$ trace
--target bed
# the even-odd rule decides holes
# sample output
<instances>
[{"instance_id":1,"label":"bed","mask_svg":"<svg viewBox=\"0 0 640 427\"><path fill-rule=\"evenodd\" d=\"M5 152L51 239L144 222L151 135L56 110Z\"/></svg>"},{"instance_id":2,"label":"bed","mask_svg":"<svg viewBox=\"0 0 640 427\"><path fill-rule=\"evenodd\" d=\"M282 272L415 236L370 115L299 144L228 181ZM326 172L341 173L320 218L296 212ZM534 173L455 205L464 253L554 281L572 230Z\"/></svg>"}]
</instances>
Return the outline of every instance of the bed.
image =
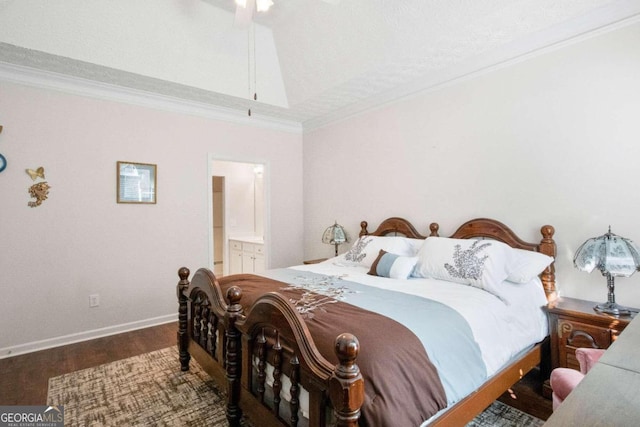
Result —
<instances>
[{"instance_id":1,"label":"bed","mask_svg":"<svg viewBox=\"0 0 640 427\"><path fill-rule=\"evenodd\" d=\"M179 308L178 346L182 370L188 370L191 356L227 391L227 418L230 425L241 425L244 415L258 426L295 426L464 425L534 367L548 368L548 336L545 305L556 296L553 259L556 253L553 226L541 226L541 240L535 244L522 240L506 225L484 217L466 222L448 237L440 237L438 223L430 224L429 236L421 234L405 219L394 217L385 220L371 233L363 220L359 238L347 253L318 264L271 270L260 276L238 274L217 279L208 269L199 269L190 281L188 268L180 268L177 289Z\"/></svg>"}]
</instances>

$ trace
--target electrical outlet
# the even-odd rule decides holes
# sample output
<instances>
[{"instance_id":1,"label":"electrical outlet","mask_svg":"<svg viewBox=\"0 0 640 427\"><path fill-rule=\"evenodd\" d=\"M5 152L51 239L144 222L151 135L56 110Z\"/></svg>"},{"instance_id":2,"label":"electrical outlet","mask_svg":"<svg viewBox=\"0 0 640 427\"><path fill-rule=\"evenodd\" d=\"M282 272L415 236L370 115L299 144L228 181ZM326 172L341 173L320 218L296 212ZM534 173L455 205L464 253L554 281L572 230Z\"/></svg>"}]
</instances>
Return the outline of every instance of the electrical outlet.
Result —
<instances>
[{"instance_id":1,"label":"electrical outlet","mask_svg":"<svg viewBox=\"0 0 640 427\"><path fill-rule=\"evenodd\" d=\"M99 294L93 294L89 296L89 306L92 307L98 307L100 303L100 299Z\"/></svg>"}]
</instances>

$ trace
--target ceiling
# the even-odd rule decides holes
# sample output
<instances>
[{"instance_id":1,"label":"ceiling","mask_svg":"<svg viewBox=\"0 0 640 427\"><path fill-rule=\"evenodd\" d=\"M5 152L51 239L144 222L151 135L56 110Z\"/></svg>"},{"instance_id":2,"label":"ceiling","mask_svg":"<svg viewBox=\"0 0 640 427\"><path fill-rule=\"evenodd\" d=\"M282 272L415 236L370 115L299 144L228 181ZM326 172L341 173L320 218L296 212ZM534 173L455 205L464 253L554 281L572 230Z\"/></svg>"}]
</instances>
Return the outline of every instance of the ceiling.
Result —
<instances>
[{"instance_id":1,"label":"ceiling","mask_svg":"<svg viewBox=\"0 0 640 427\"><path fill-rule=\"evenodd\" d=\"M617 23L640 17L640 0L342 0L338 2L322 0L277 0L269 12L256 16L255 48L246 30L233 27L234 0L65 0L64 7L47 0L0 0L0 63L13 64L164 95L172 98L220 107L229 113L246 116L249 106L254 116L296 123L310 129L403 97L430 89L478 71L511 61ZM258 102L249 101L253 91L258 93ZM255 66L251 66L252 54L256 59Z\"/></svg>"}]
</instances>

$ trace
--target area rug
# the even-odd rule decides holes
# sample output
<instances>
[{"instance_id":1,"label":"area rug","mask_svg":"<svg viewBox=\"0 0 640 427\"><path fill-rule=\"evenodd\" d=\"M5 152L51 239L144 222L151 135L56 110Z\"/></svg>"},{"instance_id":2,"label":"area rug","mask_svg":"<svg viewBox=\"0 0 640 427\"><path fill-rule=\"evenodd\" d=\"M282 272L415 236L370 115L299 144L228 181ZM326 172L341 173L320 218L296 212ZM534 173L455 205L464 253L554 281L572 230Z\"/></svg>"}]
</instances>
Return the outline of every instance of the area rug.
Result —
<instances>
[{"instance_id":1,"label":"area rug","mask_svg":"<svg viewBox=\"0 0 640 427\"><path fill-rule=\"evenodd\" d=\"M225 396L193 358L188 372L180 371L177 348L171 347L165 349L71 373L49 379L47 405L64 405L65 426L227 426L225 415ZM469 423L467 427L537 427L542 425L543 421L497 401ZM245 419L243 425L251 426Z\"/></svg>"},{"instance_id":2,"label":"area rug","mask_svg":"<svg viewBox=\"0 0 640 427\"><path fill-rule=\"evenodd\" d=\"M543 425L544 421L530 415L507 405L499 401L495 401L465 427L486 427L490 426L509 427L538 427Z\"/></svg>"}]
</instances>

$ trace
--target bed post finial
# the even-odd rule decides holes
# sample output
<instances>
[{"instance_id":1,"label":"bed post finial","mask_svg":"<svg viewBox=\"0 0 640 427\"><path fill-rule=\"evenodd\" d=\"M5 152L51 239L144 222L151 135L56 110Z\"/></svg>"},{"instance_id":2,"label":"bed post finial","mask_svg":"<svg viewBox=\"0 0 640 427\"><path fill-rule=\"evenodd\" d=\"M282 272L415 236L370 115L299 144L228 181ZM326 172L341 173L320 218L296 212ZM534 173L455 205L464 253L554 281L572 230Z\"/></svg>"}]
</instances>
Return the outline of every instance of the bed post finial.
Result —
<instances>
[{"instance_id":1,"label":"bed post finial","mask_svg":"<svg viewBox=\"0 0 640 427\"><path fill-rule=\"evenodd\" d=\"M190 270L186 267L182 267L178 270L178 274L181 280L187 280L189 275L190 275Z\"/></svg>"},{"instance_id":2,"label":"bed post finial","mask_svg":"<svg viewBox=\"0 0 640 427\"><path fill-rule=\"evenodd\" d=\"M189 282L188 278L190 274L189 268L181 267L178 271L178 275L180 279L177 285L177 294L179 306L179 313L177 338L177 342L180 362L182 371L188 371L189 369L190 355L188 351L188 347L189 337L187 332L188 324L187 312L188 310L188 298L185 294L189 286Z\"/></svg>"},{"instance_id":3,"label":"bed post finial","mask_svg":"<svg viewBox=\"0 0 640 427\"><path fill-rule=\"evenodd\" d=\"M555 259L557 254L556 251L557 249L556 244L553 238L555 231L554 227L550 225L543 225L540 231L543 237L539 246L541 252ZM557 298L557 292L555 276L555 266L553 261L542 273L541 278L547 299L550 302Z\"/></svg>"},{"instance_id":4,"label":"bed post finial","mask_svg":"<svg viewBox=\"0 0 640 427\"><path fill-rule=\"evenodd\" d=\"M367 229L368 225L367 221L361 221L360 225L361 229L359 235L361 237L365 235L368 235L369 233Z\"/></svg>"},{"instance_id":5,"label":"bed post finial","mask_svg":"<svg viewBox=\"0 0 640 427\"><path fill-rule=\"evenodd\" d=\"M229 307L227 311L233 311L234 313L242 311L242 307L239 303L242 297L242 291L240 287L236 286L231 286L228 290L226 294L229 304Z\"/></svg>"},{"instance_id":6,"label":"bed post finial","mask_svg":"<svg viewBox=\"0 0 640 427\"><path fill-rule=\"evenodd\" d=\"M435 223L431 223L429 227L430 231L430 237L437 237L440 235L438 234L439 228L439 224L434 222Z\"/></svg>"},{"instance_id":7,"label":"bed post finial","mask_svg":"<svg viewBox=\"0 0 640 427\"><path fill-rule=\"evenodd\" d=\"M227 402L226 415L230 426L239 426L242 416L242 412L239 403L241 387L241 349L240 344L241 334L235 325L237 320L242 316L242 307L239 303L242 296L242 290L236 286L231 286L226 293L228 303L225 315L225 319L227 324L226 349L226 361L227 395Z\"/></svg>"},{"instance_id":8,"label":"bed post finial","mask_svg":"<svg viewBox=\"0 0 640 427\"><path fill-rule=\"evenodd\" d=\"M337 422L336 427L357 427L360 414L360 408L364 401L364 382L359 369L355 362L360 349L359 342L355 336L347 333L343 333L336 338L334 349L340 363L335 368L329 383L329 394L334 410Z\"/></svg>"}]
</instances>

